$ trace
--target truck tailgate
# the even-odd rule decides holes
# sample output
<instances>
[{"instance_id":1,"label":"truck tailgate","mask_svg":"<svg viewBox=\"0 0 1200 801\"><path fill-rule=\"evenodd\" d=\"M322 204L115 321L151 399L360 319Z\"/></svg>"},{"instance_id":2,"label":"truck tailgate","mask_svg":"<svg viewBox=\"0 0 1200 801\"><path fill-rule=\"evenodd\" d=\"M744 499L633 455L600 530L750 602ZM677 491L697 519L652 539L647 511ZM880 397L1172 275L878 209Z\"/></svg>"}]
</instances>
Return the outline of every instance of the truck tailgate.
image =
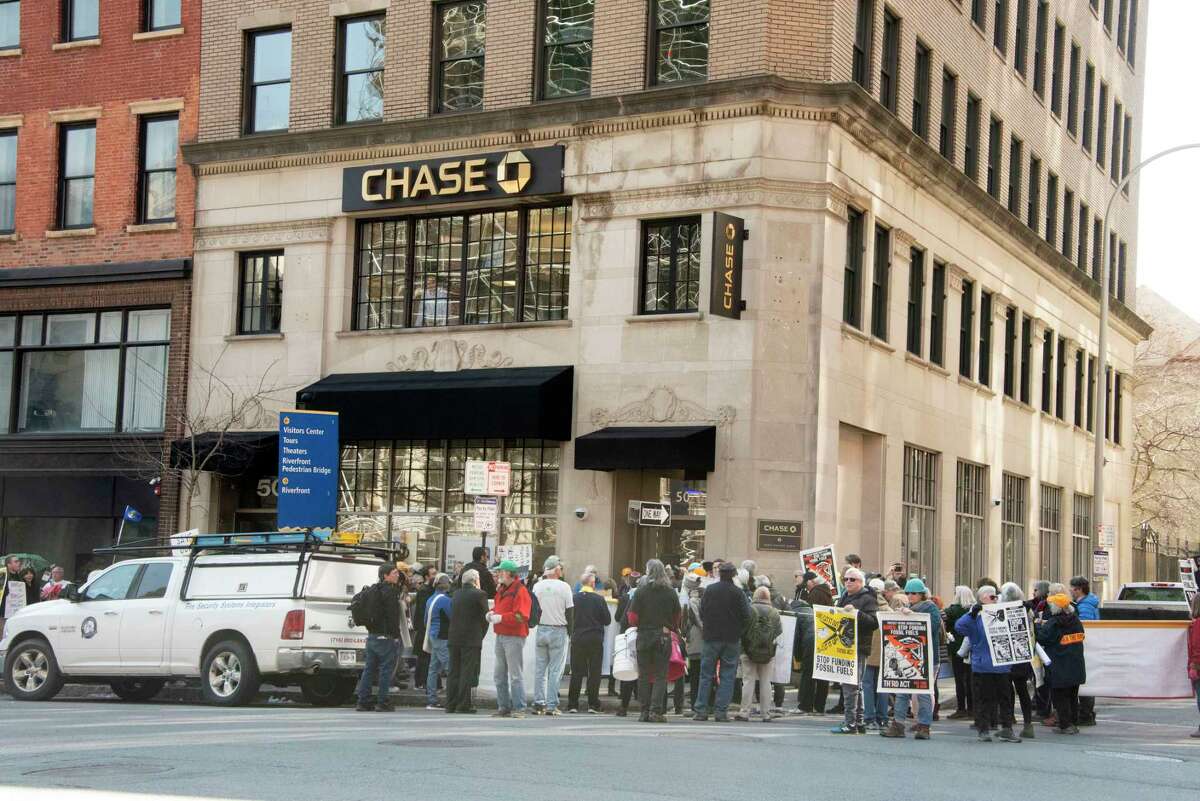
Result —
<instances>
[{"instance_id":1,"label":"truck tailgate","mask_svg":"<svg viewBox=\"0 0 1200 801\"><path fill-rule=\"evenodd\" d=\"M364 649L367 635L365 628L352 626L349 608L350 601L359 590L378 581L378 561L315 556L310 562L305 584L305 600L306 616L304 640L304 648Z\"/></svg>"},{"instance_id":2,"label":"truck tailgate","mask_svg":"<svg viewBox=\"0 0 1200 801\"><path fill-rule=\"evenodd\" d=\"M365 649L367 633L365 628L352 626L348 602L336 602L310 599L305 602L306 615L303 647L311 648Z\"/></svg>"}]
</instances>

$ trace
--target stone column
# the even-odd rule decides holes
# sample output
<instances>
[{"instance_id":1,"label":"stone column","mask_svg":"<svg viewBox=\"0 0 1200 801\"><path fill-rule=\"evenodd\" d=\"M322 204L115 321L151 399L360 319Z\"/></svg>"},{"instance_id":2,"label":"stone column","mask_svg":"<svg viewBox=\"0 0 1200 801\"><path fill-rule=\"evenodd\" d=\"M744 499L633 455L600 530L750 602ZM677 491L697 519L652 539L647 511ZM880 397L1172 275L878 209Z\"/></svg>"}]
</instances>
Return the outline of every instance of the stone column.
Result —
<instances>
[{"instance_id":1,"label":"stone column","mask_svg":"<svg viewBox=\"0 0 1200 801\"><path fill-rule=\"evenodd\" d=\"M899 331L898 341L891 342L899 351L907 352L909 282L911 278L912 263L911 252L916 243L911 234L899 228L893 228L892 233L892 258L888 305L889 309L889 334ZM921 321L922 332L927 328ZM923 357L925 353L923 349L918 355ZM895 325L897 321L901 322L900 326ZM923 307L922 317L926 314Z\"/></svg>"},{"instance_id":2,"label":"stone column","mask_svg":"<svg viewBox=\"0 0 1200 801\"><path fill-rule=\"evenodd\" d=\"M989 381L987 386L1001 396L1003 395L1003 379L1005 322L1008 308L1013 303L1010 299L999 293L993 291L991 303L992 322L991 341L991 360ZM1018 370L1018 375L1014 376L1014 384L1019 386L1019 366L1020 362L1019 358L1015 360ZM978 364L976 370L976 377L979 377ZM1018 348L1020 343L1018 324ZM1014 393L1019 397L1019 391ZM981 317L980 324L984 323Z\"/></svg>"},{"instance_id":3,"label":"stone column","mask_svg":"<svg viewBox=\"0 0 1200 801\"><path fill-rule=\"evenodd\" d=\"M1042 391L1044 364L1044 341L1047 328L1045 322L1037 318L1031 318L1030 405L1036 410L1042 410ZM1053 375L1051 375L1050 396L1050 410L1053 411Z\"/></svg>"},{"instance_id":4,"label":"stone column","mask_svg":"<svg viewBox=\"0 0 1200 801\"><path fill-rule=\"evenodd\" d=\"M947 304L945 317L946 337L944 353L946 369L957 375L960 359L961 299L967 273L956 264L946 264L946 284Z\"/></svg>"}]
</instances>

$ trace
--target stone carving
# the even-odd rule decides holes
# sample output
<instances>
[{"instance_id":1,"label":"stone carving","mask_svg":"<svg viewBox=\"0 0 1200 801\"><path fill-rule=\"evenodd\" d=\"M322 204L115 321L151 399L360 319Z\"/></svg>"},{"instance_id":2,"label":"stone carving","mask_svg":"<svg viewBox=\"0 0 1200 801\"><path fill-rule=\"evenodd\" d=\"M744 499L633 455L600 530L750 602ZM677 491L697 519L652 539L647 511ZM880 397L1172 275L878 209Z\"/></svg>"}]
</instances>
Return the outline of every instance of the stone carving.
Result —
<instances>
[{"instance_id":1,"label":"stone carving","mask_svg":"<svg viewBox=\"0 0 1200 801\"><path fill-rule=\"evenodd\" d=\"M716 410L709 410L693 402L680 398L673 389L661 385L651 390L644 398L624 405L612 411L602 407L593 409L590 416L591 422L599 429L614 423L664 423L668 422L681 423L709 422L724 427L731 425L736 417L736 409L728 405L719 406Z\"/></svg>"},{"instance_id":2,"label":"stone carving","mask_svg":"<svg viewBox=\"0 0 1200 801\"><path fill-rule=\"evenodd\" d=\"M256 248L315 242L328 242L331 238L331 221L327 219L312 219L280 223L224 226L196 230L194 251Z\"/></svg>"},{"instance_id":3,"label":"stone carving","mask_svg":"<svg viewBox=\"0 0 1200 801\"><path fill-rule=\"evenodd\" d=\"M514 359L495 349L489 352L487 346L480 343L471 344L467 341L444 338L436 341L430 346L419 346L413 349L410 355L400 355L385 365L388 370L397 372L420 371L451 372L467 369L496 368L511 367Z\"/></svg>"}]
</instances>

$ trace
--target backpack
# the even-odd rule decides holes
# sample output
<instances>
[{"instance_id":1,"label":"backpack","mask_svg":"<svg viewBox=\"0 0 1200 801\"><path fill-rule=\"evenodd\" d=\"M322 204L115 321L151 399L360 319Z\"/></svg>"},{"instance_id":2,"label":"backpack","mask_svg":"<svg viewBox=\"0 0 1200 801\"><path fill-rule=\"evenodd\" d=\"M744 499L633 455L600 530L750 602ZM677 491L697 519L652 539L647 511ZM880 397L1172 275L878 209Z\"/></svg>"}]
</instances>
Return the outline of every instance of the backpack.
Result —
<instances>
[{"instance_id":1,"label":"backpack","mask_svg":"<svg viewBox=\"0 0 1200 801\"><path fill-rule=\"evenodd\" d=\"M743 650L749 660L756 664L765 664L772 661L776 652L775 638L772 634L771 618L768 613L752 608L752 618L747 629L742 638L742 644Z\"/></svg>"},{"instance_id":2,"label":"backpack","mask_svg":"<svg viewBox=\"0 0 1200 801\"><path fill-rule=\"evenodd\" d=\"M377 604L375 603L374 592L378 585L368 585L355 594L350 603L351 618L354 625L365 627L369 629L373 627L377 619Z\"/></svg>"},{"instance_id":3,"label":"backpack","mask_svg":"<svg viewBox=\"0 0 1200 801\"><path fill-rule=\"evenodd\" d=\"M537 597L534 593L530 592L531 602L531 609L527 625L530 629L539 626L541 614L541 608Z\"/></svg>"}]
</instances>

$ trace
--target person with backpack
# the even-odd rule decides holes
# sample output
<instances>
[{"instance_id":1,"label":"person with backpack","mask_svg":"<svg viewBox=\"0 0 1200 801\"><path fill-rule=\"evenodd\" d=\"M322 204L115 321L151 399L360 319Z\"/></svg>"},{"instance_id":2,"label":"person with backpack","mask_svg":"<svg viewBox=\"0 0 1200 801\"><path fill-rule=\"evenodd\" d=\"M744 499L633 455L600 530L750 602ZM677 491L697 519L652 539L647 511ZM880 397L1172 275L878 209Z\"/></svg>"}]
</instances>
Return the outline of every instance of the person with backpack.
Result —
<instances>
[{"instance_id":1,"label":"person with backpack","mask_svg":"<svg viewBox=\"0 0 1200 801\"><path fill-rule=\"evenodd\" d=\"M646 584L635 592L629 613L630 622L637 626L638 695L641 702L640 722L665 723L667 676L672 647L671 633L678 631L681 609L678 596L671 585L664 565L660 560L650 559L646 566Z\"/></svg>"},{"instance_id":2,"label":"person with backpack","mask_svg":"<svg viewBox=\"0 0 1200 801\"><path fill-rule=\"evenodd\" d=\"M357 712L377 711L389 712L395 709L388 699L395 669L401 635L402 615L399 590L400 570L394 564L386 563L378 568L379 582L360 591L351 601L351 614L355 625L365 626L368 631L365 664L357 686ZM371 702L372 686L378 684L378 702Z\"/></svg>"},{"instance_id":3,"label":"person with backpack","mask_svg":"<svg viewBox=\"0 0 1200 801\"><path fill-rule=\"evenodd\" d=\"M710 689L718 682L714 706L716 722L728 722L728 705L732 699L739 656L741 636L751 613L750 604L741 590L734 582L736 566L729 562L721 562L719 566L719 581L708 586L701 597L700 616L704 640L701 659L701 676L696 703L694 720L702 722L708 719Z\"/></svg>"},{"instance_id":4,"label":"person with backpack","mask_svg":"<svg viewBox=\"0 0 1200 801\"><path fill-rule=\"evenodd\" d=\"M433 583L434 594L428 600L421 615L424 638L422 645L422 652L428 655L428 666L424 681L428 710L440 709L437 703L437 691L439 678L449 667L449 637L452 603L449 595L450 579L446 574L438 574Z\"/></svg>"},{"instance_id":5,"label":"person with backpack","mask_svg":"<svg viewBox=\"0 0 1200 801\"><path fill-rule=\"evenodd\" d=\"M779 613L771 603L771 593L769 587L761 586L754 591L749 622L741 638L741 673L743 680L743 711L737 715L737 720L749 721L754 714L753 703L757 693L759 714L763 722L771 722L771 716L767 708L776 651L776 641L782 633L782 623Z\"/></svg>"},{"instance_id":6,"label":"person with backpack","mask_svg":"<svg viewBox=\"0 0 1200 801\"><path fill-rule=\"evenodd\" d=\"M511 560L503 560L497 568L497 588L494 605L487 619L493 625L496 636L494 677L497 697L497 710L492 717L523 718L526 702L523 681L523 650L530 626L536 626L537 621L532 618L533 601L532 596L518 577L519 566Z\"/></svg>"},{"instance_id":7,"label":"person with backpack","mask_svg":"<svg viewBox=\"0 0 1200 801\"><path fill-rule=\"evenodd\" d=\"M459 589L454 592L451 602L448 640L449 670L446 687L446 713L472 714L476 711L471 702L471 688L477 685L480 667L482 644L488 625L488 597L479 587L480 578L478 572L472 569L463 571Z\"/></svg>"}]
</instances>

